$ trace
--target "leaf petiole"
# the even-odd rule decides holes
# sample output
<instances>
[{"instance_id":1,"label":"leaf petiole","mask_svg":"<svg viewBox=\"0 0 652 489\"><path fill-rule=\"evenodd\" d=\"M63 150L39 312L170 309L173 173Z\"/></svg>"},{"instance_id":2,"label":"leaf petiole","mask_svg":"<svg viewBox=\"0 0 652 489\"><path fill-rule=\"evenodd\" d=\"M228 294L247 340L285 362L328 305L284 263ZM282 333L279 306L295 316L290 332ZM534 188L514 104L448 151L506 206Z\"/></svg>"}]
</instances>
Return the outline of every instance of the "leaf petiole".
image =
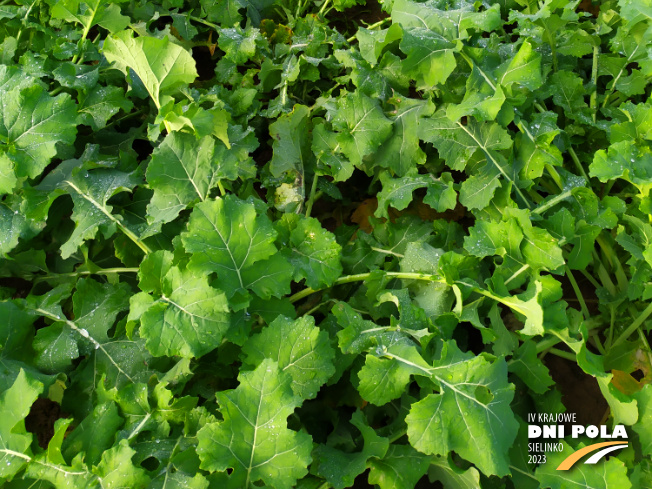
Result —
<instances>
[{"instance_id":1,"label":"leaf petiole","mask_svg":"<svg viewBox=\"0 0 652 489\"><path fill-rule=\"evenodd\" d=\"M636 331L639 327L652 313L652 303L650 303L639 315L626 329L612 344L611 347L614 347L625 341L632 334Z\"/></svg>"}]
</instances>

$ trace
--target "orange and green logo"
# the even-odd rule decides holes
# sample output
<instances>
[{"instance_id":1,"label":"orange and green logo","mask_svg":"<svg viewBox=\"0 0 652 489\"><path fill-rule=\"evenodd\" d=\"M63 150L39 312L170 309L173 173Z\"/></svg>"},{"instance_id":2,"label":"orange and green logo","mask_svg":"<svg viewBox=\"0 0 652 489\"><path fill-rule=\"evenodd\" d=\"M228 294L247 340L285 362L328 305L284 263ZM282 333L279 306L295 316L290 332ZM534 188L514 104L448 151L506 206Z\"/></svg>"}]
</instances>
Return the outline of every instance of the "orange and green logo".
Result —
<instances>
[{"instance_id":1,"label":"orange and green logo","mask_svg":"<svg viewBox=\"0 0 652 489\"><path fill-rule=\"evenodd\" d=\"M595 464L609 453L627 447L629 443L620 441L613 441L611 442L606 442L596 443L582 448L576 451L565 459L557 468L556 470L568 470L577 462L587 454L597 451L597 453L595 453L584 462L584 464Z\"/></svg>"}]
</instances>

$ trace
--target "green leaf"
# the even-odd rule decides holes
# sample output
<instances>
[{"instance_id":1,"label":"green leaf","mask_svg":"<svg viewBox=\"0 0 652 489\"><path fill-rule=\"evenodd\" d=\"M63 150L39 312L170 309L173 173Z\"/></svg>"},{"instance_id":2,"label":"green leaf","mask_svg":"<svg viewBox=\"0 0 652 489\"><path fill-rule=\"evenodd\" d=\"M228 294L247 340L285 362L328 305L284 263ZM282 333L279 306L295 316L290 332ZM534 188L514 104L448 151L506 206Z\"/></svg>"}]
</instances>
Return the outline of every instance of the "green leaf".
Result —
<instances>
[{"instance_id":1,"label":"green leaf","mask_svg":"<svg viewBox=\"0 0 652 489\"><path fill-rule=\"evenodd\" d=\"M471 50L466 50L476 58L475 60L463 52L465 58L472 67L471 73L466 82L466 88L464 97L460 104L452 104L447 107L446 112L447 116L452 120L457 120L464 116L473 115L478 121L486 121L495 120L505 101L506 97L502 87L494 77L487 63L482 62L481 54L475 52Z\"/></svg>"},{"instance_id":2,"label":"green leaf","mask_svg":"<svg viewBox=\"0 0 652 489\"><path fill-rule=\"evenodd\" d=\"M60 248L62 257L67 258L74 254L84 241L94 238L98 230L102 228L106 237L113 234L117 226L124 230L121 219L112 213L113 207L106 203L110 198L122 191L130 191L139 181L134 174L113 170L100 169L87 171L81 169L63 181L63 185L68 188L74 204L72 219L76 224L75 228L69 238Z\"/></svg>"},{"instance_id":3,"label":"green leaf","mask_svg":"<svg viewBox=\"0 0 652 489\"><path fill-rule=\"evenodd\" d=\"M80 97L80 103L78 107L78 117L79 123L85 124L90 126L96 131L105 127L108 121L121 110L125 112L130 112L133 107L132 102L127 99L122 88L115 86L101 86L97 85L86 95Z\"/></svg>"},{"instance_id":4,"label":"green leaf","mask_svg":"<svg viewBox=\"0 0 652 489\"><path fill-rule=\"evenodd\" d=\"M392 132L392 124L385 116L377 101L374 100L358 91L338 99L338 110L332 126L339 132L337 139L344 153L354 165L361 165L364 157L373 153Z\"/></svg>"},{"instance_id":5,"label":"green leaf","mask_svg":"<svg viewBox=\"0 0 652 489\"><path fill-rule=\"evenodd\" d=\"M22 370L21 370L12 386L7 390L0 394L0 410L3 414L0 420L0 481L11 480L30 460L32 435L25 430L24 420L29 413L32 405L42 391L43 385L30 377Z\"/></svg>"},{"instance_id":6,"label":"green leaf","mask_svg":"<svg viewBox=\"0 0 652 489\"><path fill-rule=\"evenodd\" d=\"M628 141L623 141L612 144L607 151L601 149L595 153L593 161L590 166L590 176L597 177L600 181L605 182L612 179L621 178L635 185L639 191L643 196L647 196L652 186L652 153L637 146Z\"/></svg>"},{"instance_id":7,"label":"green leaf","mask_svg":"<svg viewBox=\"0 0 652 489\"><path fill-rule=\"evenodd\" d=\"M126 487L137 489L148 487L150 480L144 469L133 464L132 458L136 452L129 446L128 441L124 439L102 454L102 459L99 465L92 470L102 480L102 485L108 489L119 489Z\"/></svg>"},{"instance_id":8,"label":"green leaf","mask_svg":"<svg viewBox=\"0 0 652 489\"><path fill-rule=\"evenodd\" d=\"M538 394L542 394L548 390L548 388L554 384L548 369L537 356L536 345L533 341L525 341L515 353L509 367L509 371L515 373L534 392Z\"/></svg>"},{"instance_id":9,"label":"green leaf","mask_svg":"<svg viewBox=\"0 0 652 489\"><path fill-rule=\"evenodd\" d=\"M633 396L636 400L638 404L638 421L634 424L633 429L638 435L640 439L641 448L644 455L648 455L652 454L652 431L650 423L652 419L652 388L647 384L637 393Z\"/></svg>"},{"instance_id":10,"label":"green leaf","mask_svg":"<svg viewBox=\"0 0 652 489\"><path fill-rule=\"evenodd\" d=\"M317 219L304 217L296 214L284 214L276 224L276 229L278 233L278 242L282 254L294 268L293 279L298 282L304 278L308 287L317 288L331 285L342 274L342 267L340 263L341 247L336 241L334 235L323 228Z\"/></svg>"},{"instance_id":11,"label":"green leaf","mask_svg":"<svg viewBox=\"0 0 652 489\"><path fill-rule=\"evenodd\" d=\"M416 80L417 88L424 89L431 89L435 86L444 83L456 67L456 61L454 53L459 50L458 44L452 42L440 34L424 27L416 27L404 30L403 37L400 44L400 48L407 56L402 66L405 74Z\"/></svg>"},{"instance_id":12,"label":"green leaf","mask_svg":"<svg viewBox=\"0 0 652 489\"><path fill-rule=\"evenodd\" d=\"M328 175L332 176L335 182L344 181L351 177L354 169L353 164L341 155L341 150L336 133L328 130L325 123L317 123L313 129L313 135L311 148L316 158L316 173L322 175Z\"/></svg>"},{"instance_id":13,"label":"green leaf","mask_svg":"<svg viewBox=\"0 0 652 489\"><path fill-rule=\"evenodd\" d=\"M360 369L358 376L360 381L358 390L362 398L371 403L380 406L400 397L407 387L411 379L411 375L429 375L429 366L423 359L412 342L408 342L406 338L399 334L395 334L394 344L387 345L381 344L374 353L385 358L379 358L370 353L366 357L365 365Z\"/></svg>"},{"instance_id":14,"label":"green leaf","mask_svg":"<svg viewBox=\"0 0 652 489\"><path fill-rule=\"evenodd\" d=\"M129 17L121 15L119 6L114 3L105 3L98 0L90 0L86 1L76 0L63 0L55 3L51 11L52 18L65 20L69 22L75 22L80 24L87 33L93 25L99 25L104 28L113 33L126 28L130 22Z\"/></svg>"},{"instance_id":15,"label":"green leaf","mask_svg":"<svg viewBox=\"0 0 652 489\"><path fill-rule=\"evenodd\" d=\"M117 431L123 423L123 419L118 413L118 407L112 402L100 404L95 407L92 413L83 420L70 434L65 440L62 447L63 456L68 460L72 460L78 453L85 452L85 462L90 465L96 465L100 462L103 453L113 445L114 439Z\"/></svg>"},{"instance_id":16,"label":"green leaf","mask_svg":"<svg viewBox=\"0 0 652 489\"><path fill-rule=\"evenodd\" d=\"M502 357L491 362L481 355L462 361L457 360L454 346L447 349L440 360L434 363L432 378L439 385L440 393L430 394L412 405L406 420L410 442L417 450L428 454L447 455L451 450L473 463L486 475L506 475L509 471L508 451L517 433L518 425L509 406L514 394L514 386L507 383L507 365Z\"/></svg>"},{"instance_id":17,"label":"green leaf","mask_svg":"<svg viewBox=\"0 0 652 489\"><path fill-rule=\"evenodd\" d=\"M333 362L336 352L331 348L328 334L315 326L313 316L305 316L294 321L284 316L278 316L272 323L259 334L252 336L243 347L243 352L246 356L248 363L256 366L266 359L271 359L277 362L280 370L289 373L292 378L292 389L295 394L303 399L311 399L316 396L320 388L335 372Z\"/></svg>"},{"instance_id":18,"label":"green leaf","mask_svg":"<svg viewBox=\"0 0 652 489\"><path fill-rule=\"evenodd\" d=\"M208 197L209 192L215 184L216 167L213 163L213 156L215 143L213 138L209 136L197 140L194 136L184 133L174 132L166 136L163 141L154 151L146 172L147 180L154 193L147 211L149 223L153 226L172 221L190 204L197 201L205 201Z\"/></svg>"},{"instance_id":19,"label":"green leaf","mask_svg":"<svg viewBox=\"0 0 652 489\"><path fill-rule=\"evenodd\" d=\"M544 83L541 74L541 54L535 51L530 41L525 41L512 59L502 64L496 71L496 79L499 84L505 87L509 87L513 84L518 84L532 91L537 89Z\"/></svg>"},{"instance_id":20,"label":"green leaf","mask_svg":"<svg viewBox=\"0 0 652 489\"><path fill-rule=\"evenodd\" d=\"M387 211L389 205L398 210L403 210L411 203L414 190L421 188L427 188L427 194L423 201L439 212L454 208L457 202L457 196L449 173L444 173L438 178L430 174L418 174L416 170L412 169L405 176L398 178L393 178L386 172L379 174L383 189L378 195L378 208L375 214L379 217L389 218Z\"/></svg>"},{"instance_id":21,"label":"green leaf","mask_svg":"<svg viewBox=\"0 0 652 489\"><path fill-rule=\"evenodd\" d=\"M401 39L403 32L399 24L392 24L388 29L374 30L369 30L363 27L359 27L356 34L359 44L360 53L365 60L373 66L377 63L385 47L396 41Z\"/></svg>"},{"instance_id":22,"label":"green leaf","mask_svg":"<svg viewBox=\"0 0 652 489\"><path fill-rule=\"evenodd\" d=\"M310 141L310 125L309 121L310 109L302 105L295 105L292 112L280 116L269 128L270 135L273 139L273 156L269 164L272 175L278 177L287 172L293 172L303 180L306 166L311 156Z\"/></svg>"},{"instance_id":23,"label":"green leaf","mask_svg":"<svg viewBox=\"0 0 652 489\"><path fill-rule=\"evenodd\" d=\"M420 147L418 130L422 120L432 115L434 111L434 104L405 98L397 100L392 119L394 132L380 147L374 160L375 164L391 170L399 176L404 176L418 165L426 163L426 155Z\"/></svg>"},{"instance_id":24,"label":"green leaf","mask_svg":"<svg viewBox=\"0 0 652 489\"><path fill-rule=\"evenodd\" d=\"M477 152L481 152L490 164L494 166L498 174L494 180L504 173L509 179L509 173L506 167L506 161L498 151L511 148L512 142L508 132L495 123L479 123L470 118L466 126L459 122L454 122L447 117L445 110L439 109L432 117L423 120L419 128L419 136L422 140L432 143L450 168L454 170L463 170L471 157Z\"/></svg>"},{"instance_id":25,"label":"green leaf","mask_svg":"<svg viewBox=\"0 0 652 489\"><path fill-rule=\"evenodd\" d=\"M156 252L147 256L139 273L140 287L146 292L132 296L131 301L132 307L142 304L140 335L146 339L147 348L154 356L177 355L188 358L199 357L219 346L229 326L228 304L224 293L210 286L205 275L188 270L183 270L171 264L171 254L167 252ZM146 295L150 291L154 292L154 296Z\"/></svg>"},{"instance_id":26,"label":"green leaf","mask_svg":"<svg viewBox=\"0 0 652 489\"><path fill-rule=\"evenodd\" d=\"M219 33L218 45L225 53L225 57L238 65L242 65L250 59L254 58L259 48L265 41L259 29L249 24L244 30L239 25L234 27L220 30Z\"/></svg>"},{"instance_id":27,"label":"green leaf","mask_svg":"<svg viewBox=\"0 0 652 489\"><path fill-rule=\"evenodd\" d=\"M428 471L429 478L432 482L439 481L448 489L475 489L480 487L480 474L475 467L470 467L465 470L460 469L449 457L433 457L431 461L432 463Z\"/></svg>"},{"instance_id":28,"label":"green leaf","mask_svg":"<svg viewBox=\"0 0 652 489\"><path fill-rule=\"evenodd\" d=\"M561 131L556 124L557 114L549 112L533 115L531 123L521 121L518 126L523 130L515 137L516 159L516 165L520 166L519 175L523 180L532 180L542 176L545 165L560 166L562 162L562 156L560 151L552 142Z\"/></svg>"},{"instance_id":29,"label":"green leaf","mask_svg":"<svg viewBox=\"0 0 652 489\"><path fill-rule=\"evenodd\" d=\"M425 27L451 40L468 38L472 33L468 31L485 32L493 30L501 26L500 8L499 4L493 4L490 8L486 8L481 11L476 11L480 6L467 2L456 2L450 6L445 3L435 2L418 3L408 0L395 0L391 13L393 21L405 27Z\"/></svg>"},{"instance_id":30,"label":"green leaf","mask_svg":"<svg viewBox=\"0 0 652 489\"><path fill-rule=\"evenodd\" d=\"M20 177L36 178L43 171L57 153L56 143L70 145L75 141L76 131L76 115L75 104L66 93L52 97L38 84L19 90L8 91L0 90L0 148L14 164L16 175Z\"/></svg>"},{"instance_id":31,"label":"green leaf","mask_svg":"<svg viewBox=\"0 0 652 489\"><path fill-rule=\"evenodd\" d=\"M382 489L413 489L419 480L428 470L433 458L418 452L408 445L396 445L392 444L383 458L379 459L373 458L369 461L370 471L368 480L369 484L376 484Z\"/></svg>"},{"instance_id":32,"label":"green leaf","mask_svg":"<svg viewBox=\"0 0 652 489\"><path fill-rule=\"evenodd\" d=\"M590 121L590 117L588 114L589 107L584 99L586 93L582 79L577 74L566 71L558 71L551 76L547 88L548 92L552 95L554 103L563 108L566 116L584 122Z\"/></svg>"},{"instance_id":33,"label":"green leaf","mask_svg":"<svg viewBox=\"0 0 652 489\"><path fill-rule=\"evenodd\" d=\"M246 289L255 288L258 281L264 278L268 287L272 284L276 287L272 295L279 297L289 292L289 284L292 273L291 268L278 262L268 273L261 275L263 260L270 259L278 252L274 244L277 234L268 218L264 214L258 215L253 203L243 201L232 195L199 203L193 208L188 225L188 231L181 233L181 240L186 251L192 254L188 269L204 272L217 272L220 285L230 299L237 293L246 295Z\"/></svg>"},{"instance_id":34,"label":"green leaf","mask_svg":"<svg viewBox=\"0 0 652 489\"><path fill-rule=\"evenodd\" d=\"M100 283L95 280L81 278L76 285L76 290L73 296L73 310L76 326L83 329L98 342L103 344L108 343L110 339L107 333L114 324L119 313L127 308L126 302L131 293L130 288L124 283L115 284ZM82 352L89 353L95 346L86 342L82 347Z\"/></svg>"},{"instance_id":35,"label":"green leaf","mask_svg":"<svg viewBox=\"0 0 652 489\"><path fill-rule=\"evenodd\" d=\"M129 68L133 70L139 77L158 108L162 106L164 97L193 82L197 76L195 61L189 53L179 45L171 43L167 37L160 39L153 37L143 37L133 38L131 31L125 30L107 37L103 47L103 53L109 62L115 63L115 67L127 75Z\"/></svg>"},{"instance_id":36,"label":"green leaf","mask_svg":"<svg viewBox=\"0 0 652 489\"><path fill-rule=\"evenodd\" d=\"M315 449L315 456L319 463L317 473L326 479L334 489L342 489L352 486L356 477L366 469L368 462L372 457L383 458L389 448L389 441L385 438L381 437L371 428L362 412L358 410L351 417L351 423L361 432L364 442L363 450L352 453L347 453L328 445L322 444Z\"/></svg>"},{"instance_id":37,"label":"green leaf","mask_svg":"<svg viewBox=\"0 0 652 489\"><path fill-rule=\"evenodd\" d=\"M293 431L287 428L287 419L302 400L292 392L292 375L280 370L277 362L265 358L254 371L241 372L238 378L240 385L234 390L217 392L217 398L224 420L206 424L197 434L199 442L197 452L201 461L201 468L211 472L233 470L230 480L230 487L246 487L258 481L279 489L291 489L297 480L307 474L307 467L311 460L312 439L307 433Z\"/></svg>"}]
</instances>

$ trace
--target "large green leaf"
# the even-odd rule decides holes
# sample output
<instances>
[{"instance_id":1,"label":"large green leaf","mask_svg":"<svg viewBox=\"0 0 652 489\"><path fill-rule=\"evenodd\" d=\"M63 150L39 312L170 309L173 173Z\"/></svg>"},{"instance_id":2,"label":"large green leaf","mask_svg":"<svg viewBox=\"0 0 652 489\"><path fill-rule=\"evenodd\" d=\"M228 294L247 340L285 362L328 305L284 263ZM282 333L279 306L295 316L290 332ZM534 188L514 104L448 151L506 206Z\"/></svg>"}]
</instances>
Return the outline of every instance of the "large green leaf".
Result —
<instances>
[{"instance_id":1,"label":"large green leaf","mask_svg":"<svg viewBox=\"0 0 652 489\"><path fill-rule=\"evenodd\" d=\"M207 199L210 189L217 184L215 180L217 167L213 162L213 156L215 143L213 138L209 136L197 140L194 136L184 133L174 132L166 136L163 141L154 151L147 169L147 180L154 193L148 208L148 221L154 225L168 222L174 219L190 204L196 201L203 201Z\"/></svg>"},{"instance_id":2,"label":"large green leaf","mask_svg":"<svg viewBox=\"0 0 652 489\"><path fill-rule=\"evenodd\" d=\"M184 357L199 357L219 346L229 326L228 304L224 293L210 286L206 276L199 272L184 270L172 265L172 253L164 251L151 254L144 261L139 275L142 292L131 297L131 319L141 319L140 335L146 339L147 348L154 356L177 355Z\"/></svg>"},{"instance_id":3,"label":"large green leaf","mask_svg":"<svg viewBox=\"0 0 652 489\"><path fill-rule=\"evenodd\" d=\"M226 197L202 202L195 206L191 215L187 231L181 234L181 240L185 248L192 256L188 269L212 273L217 272L219 285L231 299L236 293L246 295L246 290L250 288L263 298L272 295L279 297L288 291L292 270L278 254L274 244L276 233L270 221L264 214L258 215L253 203L244 201L232 195Z\"/></svg>"},{"instance_id":4,"label":"large green leaf","mask_svg":"<svg viewBox=\"0 0 652 489\"><path fill-rule=\"evenodd\" d=\"M460 49L457 45L438 33L422 27L416 27L405 30L399 47L407 56L403 64L403 72L415 79L419 88L431 89L436 85L444 83L456 67L455 52Z\"/></svg>"},{"instance_id":5,"label":"large green leaf","mask_svg":"<svg viewBox=\"0 0 652 489\"><path fill-rule=\"evenodd\" d=\"M339 132L337 140L343 152L354 165L361 165L364 157L371 155L392 132L392 124L384 114L378 102L363 94L359 90L338 100L338 110L332 126Z\"/></svg>"},{"instance_id":6,"label":"large green leaf","mask_svg":"<svg viewBox=\"0 0 652 489\"><path fill-rule=\"evenodd\" d=\"M0 89L0 151L5 152L14 165L16 176L34 178L43 171L57 153L56 143L70 145L75 141L76 131L76 112L74 103L66 93L52 97L37 84L20 90L5 91Z\"/></svg>"},{"instance_id":7,"label":"large green leaf","mask_svg":"<svg viewBox=\"0 0 652 489\"><path fill-rule=\"evenodd\" d=\"M433 457L420 453L408 445L398 445L392 444L382 459L372 458L369 462L370 469L369 478L369 484L376 484L382 489L413 489L421 478L427 471L429 466L433 462Z\"/></svg>"},{"instance_id":8,"label":"large green leaf","mask_svg":"<svg viewBox=\"0 0 652 489\"><path fill-rule=\"evenodd\" d=\"M67 188L72 198L74 205L72 218L76 225L74 230L66 242L60 248L62 257L67 258L76 252L85 240L94 238L99 228L103 230L105 235L113 234L119 226L123 231L127 230L122 223L122 219L112 213L113 207L107 203L110 198L121 191L131 191L138 182L138 178L134 174L113 170L98 169L89 171L78 171L64 181L63 186Z\"/></svg>"},{"instance_id":9,"label":"large green leaf","mask_svg":"<svg viewBox=\"0 0 652 489\"><path fill-rule=\"evenodd\" d=\"M311 459L312 439L307 433L293 431L287 428L287 419L301 402L301 398L292 392L292 375L280 370L277 362L265 358L254 371L241 372L239 376L240 386L234 390L218 392L217 397L224 421L209 423L198 432L198 452L202 468L211 472L233 470L228 487L248 487L258 481L280 489L291 489L297 480L305 475Z\"/></svg>"},{"instance_id":10,"label":"large green leaf","mask_svg":"<svg viewBox=\"0 0 652 489\"><path fill-rule=\"evenodd\" d=\"M52 17L56 19L63 19L69 22L75 22L80 24L87 33L93 25L99 25L113 33L126 28L130 21L129 17L121 15L120 8L116 3L102 2L99 0L90 0L86 1L76 0L63 0L55 3L51 11Z\"/></svg>"},{"instance_id":11,"label":"large green leaf","mask_svg":"<svg viewBox=\"0 0 652 489\"><path fill-rule=\"evenodd\" d=\"M509 473L508 451L517 433L518 425L509 406L514 394L514 386L507 382L507 365L503 357L489 362L483 355L460 361L455 351L456 347L452 344L445 347L441 360L435 362L432 371L432 378L439 386L439 393L429 395L413 404L406 419L410 443L419 451L430 454L445 455L452 451L475 464L486 475L504 475Z\"/></svg>"},{"instance_id":12,"label":"large green leaf","mask_svg":"<svg viewBox=\"0 0 652 489\"><path fill-rule=\"evenodd\" d=\"M114 62L116 67L128 76L128 69L133 70L139 77L158 108L164 104L163 96L168 96L180 88L193 82L197 76L195 62L190 54L184 48L171 42L167 37L160 39L153 37L143 37L133 38L131 31L125 30L108 37L104 42L103 53L109 62Z\"/></svg>"}]
</instances>

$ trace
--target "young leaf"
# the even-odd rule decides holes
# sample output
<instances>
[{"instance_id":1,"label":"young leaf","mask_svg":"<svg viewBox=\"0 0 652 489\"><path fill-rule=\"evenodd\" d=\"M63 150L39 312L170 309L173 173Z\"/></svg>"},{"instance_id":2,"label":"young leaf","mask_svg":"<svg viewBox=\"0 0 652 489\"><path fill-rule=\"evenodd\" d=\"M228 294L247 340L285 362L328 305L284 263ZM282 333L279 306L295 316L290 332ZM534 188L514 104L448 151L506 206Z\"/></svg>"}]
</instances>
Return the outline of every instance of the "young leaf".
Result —
<instances>
[{"instance_id":1,"label":"young leaf","mask_svg":"<svg viewBox=\"0 0 652 489\"><path fill-rule=\"evenodd\" d=\"M415 169L411 169L405 176L398 178L391 178L388 172L381 173L380 178L383 188L378 195L378 208L375 214L379 217L389 218L387 211L389 205L398 210L404 210L412 200L413 191L420 188L426 188L427 192L424 202L440 213L454 208L457 202L457 196L449 173L442 173L438 179L431 174L418 174Z\"/></svg>"},{"instance_id":2,"label":"young leaf","mask_svg":"<svg viewBox=\"0 0 652 489\"><path fill-rule=\"evenodd\" d=\"M382 144L377 153L374 163L379 166L389 169L399 176L403 176L417 167L425 163L426 155L420 147L419 140L419 127L423 119L432 115L434 111L434 104L405 98L397 100L392 119L394 131L392 135Z\"/></svg>"},{"instance_id":3,"label":"young leaf","mask_svg":"<svg viewBox=\"0 0 652 489\"><path fill-rule=\"evenodd\" d=\"M55 3L51 11L52 18L59 19L63 19L69 22L74 22L79 23L82 27L84 32L88 33L92 26L99 25L113 33L126 28L130 22L129 17L121 15L119 6L115 3L105 3L98 0L89 0L85 1L77 0L63 0Z\"/></svg>"},{"instance_id":4,"label":"young leaf","mask_svg":"<svg viewBox=\"0 0 652 489\"><path fill-rule=\"evenodd\" d=\"M421 27L416 27L409 29L405 29L399 48L408 56L403 63L403 72L417 81L417 88L424 89L431 89L436 85L444 83L456 67L456 61L454 53L459 50L458 46L440 34L429 29Z\"/></svg>"},{"instance_id":5,"label":"young leaf","mask_svg":"<svg viewBox=\"0 0 652 489\"><path fill-rule=\"evenodd\" d=\"M300 398L293 393L291 388L292 378L290 374L279 370L278 363L270 359L264 359L254 371L242 371L238 378L240 385L234 390L217 392L217 398L224 420L206 424L197 434L199 442L197 452L201 461L201 468L212 472L232 469L231 481L232 487L248 487L257 481L281 489L291 489L299 478L303 477L311 460L312 439L304 432L295 432L287 428L287 419L301 402Z\"/></svg>"}]
</instances>

